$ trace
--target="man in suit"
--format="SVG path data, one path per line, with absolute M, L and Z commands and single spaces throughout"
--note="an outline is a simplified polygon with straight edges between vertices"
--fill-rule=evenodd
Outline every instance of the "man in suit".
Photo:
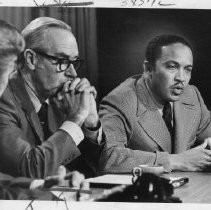
M 55 199 L 57 198 L 48 192 L 44 192 L 40 191 L 44 188 L 49 188 L 54 185 L 64 184 L 72 186 L 72 185 L 83 188 L 87 186 L 82 182 L 84 180 L 84 176 L 76 171 L 66 174 L 66 169 L 61 166 L 58 169 L 57 174 L 52 176 L 46 177 L 46 180 L 41 179 L 37 180 L 32 178 L 20 177 L 15 178 L 9 175 L 0 172 L 0 199 L 49 199 Z M 24 50 L 25 42 L 23 38 L 17 29 L 13 26 L 2 20 L 0 20 L 0 82 L 0 98 L 6 88 L 9 78 L 13 71 L 15 71 L 18 57 L 23 50 Z
M 189 171 L 201 171 L 209 168 L 211 164 L 211 155 L 209 139 L 211 135 L 211 120 L 210 113 L 205 105 L 201 96 L 197 88 L 189 83 L 191 76 L 193 65 L 193 59 L 192 48 L 188 42 L 182 37 L 173 35 L 162 35 L 156 37 L 149 42 L 146 51 L 146 59 L 144 63 L 144 71 L 143 75 L 138 75 L 128 79 L 115 89 L 102 100 L 100 108 L 100 116 L 104 133 L 106 137 L 106 145 L 103 150 L 100 163 L 101 169 L 103 173 L 109 173 L 130 172 L 134 167 L 142 164 L 155 165 L 162 165 L 167 172 L 172 170 Z
M 26 42 L 26 48 L 19 63 L 19 69 L 10 78 L 8 86 L 0 100 L 0 170 L 13 176 L 25 176 L 35 178 L 43 178 L 56 173 L 60 165 L 66 165 L 80 156 L 79 146 L 81 146 L 82 155 L 88 160 L 94 159 L 92 163 L 95 161 L 96 155 L 99 145 L 97 141 L 97 137 L 100 126 L 95 101 L 96 91 L 86 78 L 78 79 L 76 71 L 80 66 L 81 61 L 79 58 L 78 46 L 70 27 L 62 21 L 47 17 L 41 17 L 32 21 L 22 32 Z

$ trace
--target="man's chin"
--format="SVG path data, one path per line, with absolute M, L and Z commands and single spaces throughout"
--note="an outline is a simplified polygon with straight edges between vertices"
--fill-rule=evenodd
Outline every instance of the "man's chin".
M 51 91 L 51 96 L 53 97 L 57 96 L 58 93 L 62 91 L 63 87 L 62 85 L 61 87 L 55 88 Z
M 182 95 L 176 95 L 178 96 L 173 96 L 169 97 L 169 100 L 167 101 L 174 102 L 175 102 L 179 100 L 181 96 Z

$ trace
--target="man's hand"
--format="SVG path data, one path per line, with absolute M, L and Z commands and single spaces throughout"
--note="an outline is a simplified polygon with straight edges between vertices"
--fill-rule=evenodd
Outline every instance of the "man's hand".
M 66 174 L 66 170 L 64 166 L 60 166 L 58 170 L 58 173 L 59 174 L 46 177 L 44 180 L 42 179 L 33 180 L 30 186 L 30 189 L 33 190 L 41 190 L 50 188 L 54 186 L 65 186 L 74 187 L 83 188 L 83 183 L 85 179 L 84 175 L 76 171 L 70 172 Z
M 202 171 L 210 167 L 211 167 L 211 150 L 205 148 L 209 147 L 207 139 L 205 139 L 204 143 L 192 149 L 191 149 L 179 154 L 174 154 L 170 155 L 170 166 L 172 170 L 187 171 Z
M 207 149 L 211 150 L 211 137 L 206 138 L 205 140 L 207 143 L 206 149 Z
M 98 116 L 96 103 L 95 98 L 96 100 L 97 93 L 96 89 L 92 86 L 90 84 L 88 80 L 84 78 L 82 78 L 80 84 L 79 82 L 75 88 L 75 91 L 78 92 L 88 91 L 90 94 L 89 108 L 89 112 L 87 117 L 85 121 L 84 122 L 84 126 L 88 128 L 96 128 L 99 122 L 99 118 Z
M 89 113 L 85 121 L 84 122 L 84 127 L 91 129 L 96 128 L 98 126 L 99 122 L 99 118 L 97 110 L 96 101 L 95 102 L 96 94 L 96 90 L 94 88 L 94 91 L 95 93 L 91 94 L 90 97 L 90 108 Z
M 64 113 L 65 112 L 67 116 L 67 120 L 74 122 L 80 126 L 82 125 L 84 121 L 87 117 L 89 113 L 90 107 L 90 98 L 91 92 L 95 91 L 94 90 L 94 87 L 90 86 L 90 84 L 87 79 L 83 78 L 83 79 L 76 78 L 72 81 L 70 81 L 65 84 L 62 91 L 57 94 L 57 100 L 61 102 L 60 109 L 62 109 Z

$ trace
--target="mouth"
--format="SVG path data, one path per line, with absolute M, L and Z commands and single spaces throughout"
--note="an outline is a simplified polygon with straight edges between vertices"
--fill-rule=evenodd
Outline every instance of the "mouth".
M 54 95 L 56 96 L 58 93 L 63 91 L 63 86 L 64 88 L 65 83 L 70 82 L 69 86 L 72 82 L 73 80 L 74 79 L 70 79 L 68 80 L 60 85 L 60 86 L 57 87 Z
M 184 91 L 184 86 L 178 85 L 176 85 L 172 87 L 172 91 L 174 95 L 181 95 Z

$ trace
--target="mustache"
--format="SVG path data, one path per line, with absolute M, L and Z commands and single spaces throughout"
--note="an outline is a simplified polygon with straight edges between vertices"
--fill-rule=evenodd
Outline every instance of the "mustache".
M 181 83 L 177 83 L 171 86 L 171 88 L 179 88 L 184 89 L 185 85 L 184 84 L 180 82 Z

